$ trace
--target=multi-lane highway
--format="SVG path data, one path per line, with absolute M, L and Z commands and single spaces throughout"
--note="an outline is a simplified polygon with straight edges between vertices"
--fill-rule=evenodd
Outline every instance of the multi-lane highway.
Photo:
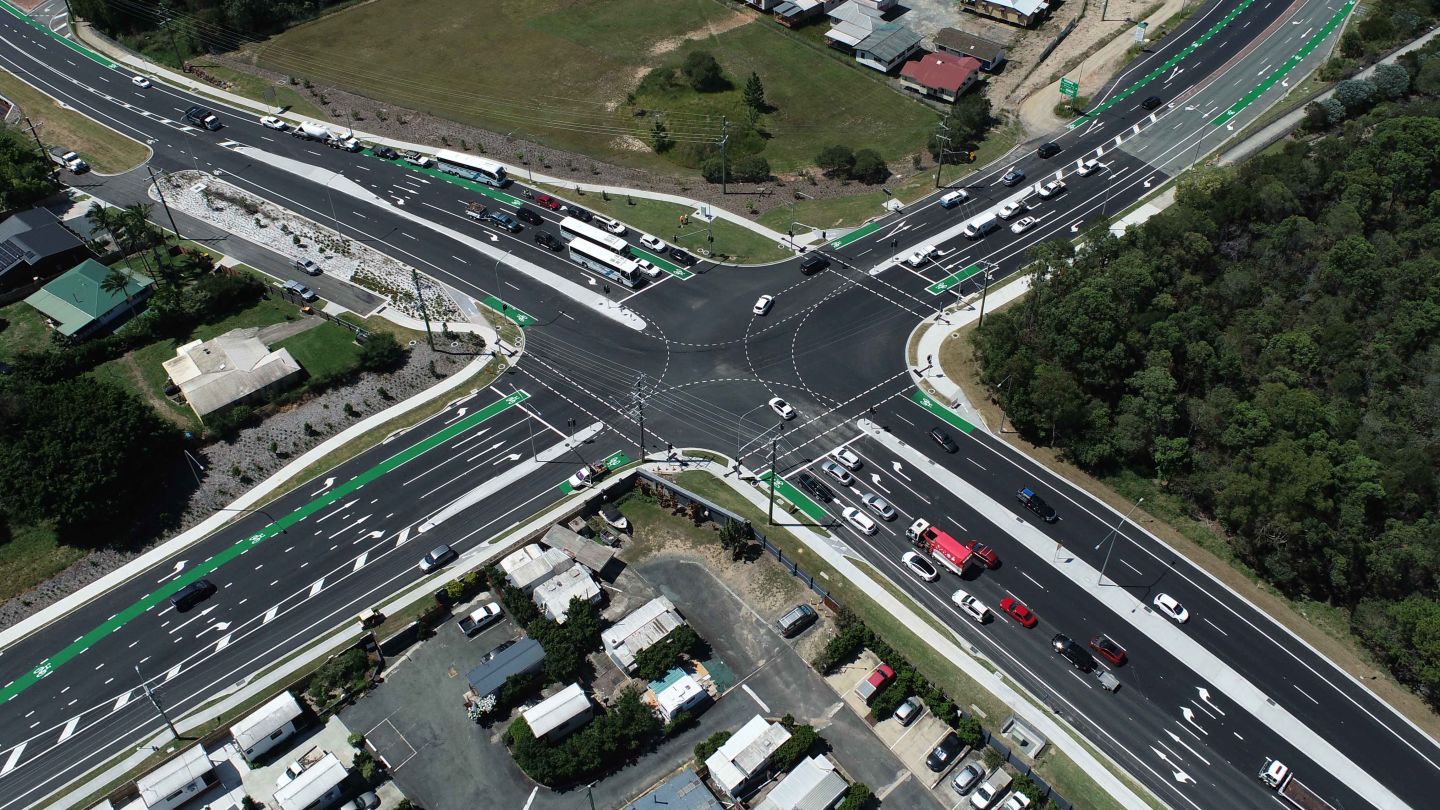
M 924 436 L 937 418 L 916 404 L 904 353 L 911 329 L 993 270 L 997 277 L 1020 268 L 1027 250 L 1123 210 L 1247 122 L 1322 54 L 1350 3 L 1221 0 L 1202 9 L 1104 88 L 1088 116 L 1050 138 L 1062 152 L 1043 160 L 1028 147 L 963 179 L 968 200 L 952 210 L 933 204 L 941 192 L 821 247 L 832 265 L 812 277 L 800 274 L 797 260 L 760 268 L 698 266 L 694 275 L 605 292 L 591 272 L 533 244 L 533 227 L 514 235 L 463 218 L 470 201 L 512 211 L 523 200 L 373 157 L 326 149 L 262 127 L 251 114 L 161 84 L 137 89 L 124 71 L 61 43 L 41 27 L 0 15 L 0 66 L 83 113 L 152 146 L 156 170 L 208 172 L 383 250 L 479 300 L 493 295 L 533 316 L 516 374 L 267 505 L 268 516 L 249 516 L 0 650 L 6 732 L 0 736 L 0 808 L 32 805 L 94 765 L 133 746 L 159 724 L 137 687 L 135 664 L 181 713 L 414 580 L 417 557 L 441 541 L 466 553 L 550 502 L 578 459 L 564 441 L 567 422 L 594 426 L 593 442 L 578 450 L 591 461 L 621 450 L 637 456 L 642 412 L 649 451 L 668 443 L 714 448 L 762 471 L 775 438 L 781 474 L 790 476 L 846 442 L 866 461 L 862 487 L 882 491 L 902 514 L 871 538 L 837 528 L 837 536 L 1041 698 L 1172 807 L 1271 806 L 1255 775 L 1263 756 L 1280 756 L 1339 807 L 1424 805 L 1440 784 L 1440 747 L 1325 659 L 1160 542 L 1127 523 L 1110 551 L 1102 542 L 1121 517 L 992 436 L 950 428 L 960 452 L 948 455 Z M 904 524 L 920 516 L 996 547 L 1005 562 L 997 570 L 968 574 L 965 588 L 993 607 L 1008 592 L 1037 610 L 1041 626 L 1028 631 L 999 615 L 983 628 L 956 614 L 948 599 L 955 577 L 927 585 L 898 566 Z M 1115 695 L 1074 674 L 1047 646 L 1054 631 L 1081 640 L 1103 630 L 1130 648 Z M 156 592 L 203 565 L 221 592 L 199 611 L 179 616 L 153 605 Z M 1038 222 L 1020 234 L 1007 227 L 972 242 L 960 225 L 1011 200 Z M 145 200 L 143 183 L 131 176 L 66 178 L 117 205 Z M 1180 598 L 1194 617 L 1184 627 L 1160 626 L 1145 604 L 1161 590 Z M 1013 500 L 1021 486 L 1040 488 L 1061 513 L 1059 523 L 1042 525 Z M 215 108 L 226 127 L 208 133 L 181 124 L 183 110 L 198 102 Z M 285 256 L 238 244 L 250 263 L 287 278 Z M 447 505 L 467 496 L 477 504 L 420 533 Z M 778 395 L 800 413 L 782 426 L 765 403 Z M 1046 199 L 1033 186 L 1062 178 L 1068 189 Z M 1100 568 L 1109 553 L 1104 586 L 1073 574 Z M 777 297 L 768 315 L 749 312 L 761 293 Z M 924 244 L 937 252 L 914 266 L 903 260 Z M 886 426 L 883 435 L 866 435 L 861 418 Z M 1027 179 L 1008 187 L 1001 178 L 1015 168 Z M 1080 163 L 1093 158 L 1100 168 L 1081 176 Z M 1287 717 L 1325 744 L 1296 734 Z M 550 232 L 559 215 L 539 209 Z

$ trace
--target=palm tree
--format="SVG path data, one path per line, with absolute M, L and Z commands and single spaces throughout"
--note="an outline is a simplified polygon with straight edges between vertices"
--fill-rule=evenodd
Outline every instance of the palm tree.
M 98 231 L 103 232 L 116 246 L 120 247 L 118 228 L 120 220 L 119 212 L 97 201 L 92 203 L 86 214 L 86 218 L 92 227 Z
M 109 268 L 107 273 L 101 282 L 100 286 L 103 291 L 112 294 L 123 294 L 125 298 L 130 315 L 134 317 L 133 299 L 129 289 L 132 278 L 131 271 L 127 268 L 114 266 Z

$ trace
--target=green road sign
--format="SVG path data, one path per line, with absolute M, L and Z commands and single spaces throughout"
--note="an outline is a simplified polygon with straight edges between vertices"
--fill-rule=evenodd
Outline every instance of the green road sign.
M 1061 78 L 1059 86 L 1060 93 L 1073 99 L 1078 96 L 1078 82 L 1067 78 Z

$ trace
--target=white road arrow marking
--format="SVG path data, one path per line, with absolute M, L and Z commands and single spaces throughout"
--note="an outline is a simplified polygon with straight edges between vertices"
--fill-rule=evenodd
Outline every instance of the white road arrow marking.
M 366 540 L 371 540 L 379 538 L 383 536 L 384 532 L 380 530 L 374 530 L 356 539 L 353 544 L 357 544 Z
M 587 275 L 586 279 L 589 285 L 593 287 L 598 286 L 596 279 L 592 276 Z
M 1177 66 L 1172 72 L 1172 74 L 1168 77 L 1166 81 L 1167 83 L 1177 77 L 1180 72 L 1183 72 L 1184 68 Z
M 877 473 L 872 473 L 871 476 L 874 486 L 878 489 L 890 495 L 890 491 L 881 484 L 881 476 Z
M 902 464 L 898 461 L 892 461 L 892 467 L 894 472 L 898 477 L 908 481 L 912 480 L 902 472 Z
M 208 626 L 202 630 L 197 634 L 197 638 L 212 630 L 216 630 L 223 632 L 229 628 L 230 624 L 229 622 L 218 622 Z
M 492 464 L 498 464 L 515 461 L 521 458 L 523 454 L 513 453 L 495 460 Z
M 1218 707 L 1211 699 L 1208 689 L 1204 687 L 1197 687 L 1197 690 L 1202 700 L 1213 708 L 1218 713 L 1222 716 L 1225 716 L 1225 712 Z
M 327 477 L 325 480 L 321 488 L 312 494 L 313 497 L 319 496 L 329 489 L 333 484 L 336 478 L 332 477 Z
M 1173 777 L 1177 782 L 1184 783 L 1195 784 L 1195 780 L 1175 765 L 1166 754 L 1151 745 L 1151 750 L 1174 771 Z
M 1147 189 L 1151 187 L 1152 183 L 1153 176 L 1151 177 L 1147 177 L 1143 183 L 1143 186 Z
M 449 424 L 463 418 L 468 411 L 468 407 L 462 407 L 457 410 L 455 415 L 451 419 L 447 420 L 445 424 Z
M 1184 747 L 1189 751 L 1197 758 L 1209 767 L 1210 762 L 1202 756 L 1187 744 L 1177 735 L 1168 729 L 1165 729 L 1165 733 L 1177 744 Z
M 357 519 L 349 525 L 339 530 L 335 533 L 325 539 L 332 540 L 346 532 L 358 527 L 374 515 L 367 515 Z
M 487 234 L 488 238 L 493 242 L 498 242 L 498 236 L 494 234 Z
M 180 560 L 175 563 L 172 571 L 160 580 L 158 580 L 159 583 L 163 583 L 172 579 L 179 575 L 188 561 L 186 560 Z
M 1185 719 L 1198 730 L 1207 735 L 1208 737 L 1208 734 L 1195 720 L 1194 712 L 1188 707 L 1182 706 L 1180 710 Z
M 195 616 L 171 629 L 168 631 L 171 635 L 180 630 L 189 624 L 195 622 L 214 610 L 216 606 L 212 606 L 208 607 Z
M 1070 229 L 1072 233 L 1078 232 L 1081 222 L 1077 220 L 1077 221 L 1071 224 Z

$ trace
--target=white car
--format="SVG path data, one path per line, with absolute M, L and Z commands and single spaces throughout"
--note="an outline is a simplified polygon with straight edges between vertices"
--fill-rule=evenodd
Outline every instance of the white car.
M 149 88 L 152 83 L 147 77 L 137 75 L 132 77 L 132 84 L 141 88 Z
M 640 272 L 652 281 L 661 279 L 665 272 L 648 260 L 640 259 L 633 259 L 636 263 Z
M 1016 234 L 1021 234 L 1033 227 L 1039 222 L 1034 216 L 1025 216 L 1018 220 L 1010 226 L 1010 230 Z
M 1092 159 L 1082 162 L 1076 173 L 1080 176 L 1089 176 L 1102 168 L 1102 164 L 1096 159 Z
M 833 461 L 826 461 L 821 464 L 821 470 L 825 473 L 833 478 L 841 485 L 847 487 L 851 486 L 855 483 L 855 479 L 849 472 Z
M 770 310 L 773 304 L 774 296 L 766 294 L 759 297 L 751 310 L 754 315 L 761 316 L 766 315 Z
M 921 266 L 938 254 L 938 249 L 932 245 L 922 245 L 913 252 L 906 260 L 911 267 L 917 268 Z
M 618 221 L 610 219 L 604 219 L 597 217 L 602 223 L 605 231 L 617 236 L 624 236 L 627 232 L 626 226 Z
M 877 531 L 877 526 L 871 519 L 858 509 L 854 507 L 847 507 L 842 511 L 842 515 L 846 521 L 852 525 L 856 530 L 866 535 L 874 535 Z
M 768 403 L 769 407 L 781 417 L 786 420 L 793 420 L 797 414 L 794 408 L 780 397 L 774 397 Z
M 1026 810 L 1030 805 L 1030 799 L 1023 794 L 1017 791 L 1013 791 L 1003 804 L 1000 810 Z
M 1037 184 L 1036 189 L 1036 193 L 1042 198 L 1049 199 L 1057 195 L 1066 190 L 1066 185 L 1063 180 L 1055 179 L 1042 184 Z
M 990 616 L 988 608 L 976 597 L 958 589 L 951 595 L 952 602 L 963 612 L 979 624 L 983 624 L 987 622 Z
M 1189 618 L 1188 612 L 1179 601 L 1164 592 L 1156 596 L 1153 601 L 1154 607 L 1161 613 L 1179 624 L 1185 624 Z
M 659 253 L 663 253 L 666 249 L 665 243 L 657 237 L 647 234 L 642 234 L 639 238 L 641 245 L 647 249 Z
M 831 455 L 844 466 L 849 470 L 856 471 L 860 469 L 862 463 L 859 457 L 848 448 L 842 447 L 833 451 Z
M 572 489 L 580 489 L 589 486 L 593 481 L 594 474 L 591 468 L 587 466 L 579 470 L 566 481 Z
M 285 132 L 288 128 L 287 124 L 277 117 L 273 116 L 264 116 L 259 119 L 260 123 L 267 128 Z
M 1009 220 L 1026 208 L 1023 202 L 1017 200 L 1008 203 L 1001 207 L 998 213 L 999 218 L 1003 220 Z
M 895 508 L 879 495 L 874 493 L 865 493 L 861 499 L 862 504 L 869 510 L 885 521 L 893 521 L 897 515 Z
M 1004 788 L 997 789 L 990 781 L 984 781 L 976 789 L 970 800 L 971 806 L 976 810 L 985 810 L 993 805 L 1001 794 Z
M 938 580 L 939 574 L 935 567 L 919 553 L 911 551 L 904 554 L 901 561 L 909 570 L 924 581 L 931 582 Z

